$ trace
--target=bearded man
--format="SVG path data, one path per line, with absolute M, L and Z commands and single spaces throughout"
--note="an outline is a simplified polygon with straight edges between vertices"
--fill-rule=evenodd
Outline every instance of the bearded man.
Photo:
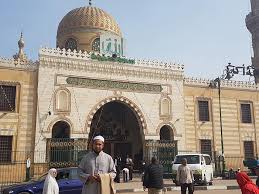
M 82 160 L 79 165 L 79 176 L 83 184 L 82 194 L 102 194 L 101 191 L 101 181 L 100 174 L 109 174 L 112 179 L 114 179 L 116 175 L 116 169 L 112 157 L 108 154 L 104 152 L 103 153 L 104 143 L 104 138 L 101 136 L 97 136 L 93 138 L 93 151 L 90 152 L 86 154 Z

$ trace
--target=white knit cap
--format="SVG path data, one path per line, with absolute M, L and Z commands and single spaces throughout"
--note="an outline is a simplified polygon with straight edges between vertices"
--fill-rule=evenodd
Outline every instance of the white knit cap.
M 100 141 L 104 142 L 104 138 L 100 135 L 96 136 L 93 138 L 93 141 L 98 140 L 102 140 Z

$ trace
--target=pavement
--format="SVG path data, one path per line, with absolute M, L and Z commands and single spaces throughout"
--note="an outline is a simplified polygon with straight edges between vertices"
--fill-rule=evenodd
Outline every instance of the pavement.
M 212 186 L 195 186 L 195 190 L 197 191 L 208 190 L 239 190 L 239 187 L 235 179 L 233 180 L 223 180 L 220 178 L 215 178 Z M 141 180 L 140 178 L 133 178 L 133 180 L 125 183 L 123 182 L 119 183 L 115 183 L 115 187 L 116 193 L 130 193 L 134 192 L 135 193 L 140 192 L 144 192 Z M 164 179 L 164 183 L 165 187 L 164 186 L 164 191 L 169 191 L 167 192 L 174 191 L 180 191 L 180 187 L 175 185 L 172 181 L 171 179 Z M 252 179 L 255 183 L 255 178 L 253 178 Z

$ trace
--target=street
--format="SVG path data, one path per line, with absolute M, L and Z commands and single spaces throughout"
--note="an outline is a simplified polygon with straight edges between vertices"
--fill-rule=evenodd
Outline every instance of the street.
M 207 190 L 203 191 L 197 191 L 193 193 L 202 194 L 209 194 L 207 193 L 214 194 L 220 194 L 218 193 L 223 194 L 241 194 L 241 191 L 239 190 Z M 180 191 L 168 191 L 164 194 L 180 194 Z M 144 192 L 134 192 L 134 194 L 145 194 L 149 192 L 146 191 Z M 133 194 L 131 193 L 123 193 L 126 194 Z
M 115 188 L 116 190 L 131 189 L 141 189 L 142 187 L 142 181 L 141 183 L 140 178 L 133 178 L 133 181 L 128 182 L 124 183 L 124 182 L 119 183 L 115 183 Z M 225 180 L 219 179 L 214 179 L 213 184 L 213 186 L 236 186 L 238 185 L 235 179 L 229 179 Z M 167 187 L 174 187 L 175 185 L 172 181 L 171 179 L 164 179 L 164 186 Z M 253 182 L 255 183 L 255 177 L 252 177 Z M 198 192 L 197 190 L 196 193 Z

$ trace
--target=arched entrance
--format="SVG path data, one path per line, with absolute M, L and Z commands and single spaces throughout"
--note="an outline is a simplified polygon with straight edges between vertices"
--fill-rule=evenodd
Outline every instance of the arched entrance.
M 175 155 L 177 155 L 177 141 L 174 140 L 174 137 L 173 130 L 170 126 L 166 125 L 163 125 L 161 128 L 159 133 L 160 137 L 160 142 L 159 140 L 160 145 L 158 151 L 158 157 L 160 161 L 161 165 L 162 163 L 164 168 L 164 173 L 170 176 L 171 174 L 171 166 L 172 162 L 174 159 Z
M 64 166 L 66 166 L 62 164 L 69 162 L 71 159 L 71 150 L 73 150 L 73 147 L 69 146 L 70 147 L 66 146 L 71 142 L 70 135 L 70 126 L 67 122 L 63 121 L 59 121 L 55 123 L 52 128 L 52 137 L 50 140 L 50 149 L 49 147 L 50 153 L 49 152 L 50 160 L 50 166 L 56 167 L 57 164 Z
M 134 168 L 138 169 L 143 158 L 143 145 L 144 135 L 143 128 L 138 115 L 129 105 L 119 100 L 115 100 L 107 103 L 100 107 L 94 115 L 91 122 L 88 145 L 90 146 L 90 143 L 93 137 L 97 135 L 102 135 L 105 139 L 105 144 L 104 151 L 110 154 L 113 158 L 117 156 L 121 157 L 123 162 L 125 160 L 127 153 L 134 161 Z

